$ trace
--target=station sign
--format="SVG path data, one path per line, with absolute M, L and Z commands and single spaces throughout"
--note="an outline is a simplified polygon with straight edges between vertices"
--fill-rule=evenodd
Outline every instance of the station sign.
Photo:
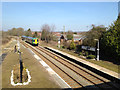
M 85 50 L 94 51 L 95 51 L 96 48 L 95 47 L 85 46 L 80 47 Z

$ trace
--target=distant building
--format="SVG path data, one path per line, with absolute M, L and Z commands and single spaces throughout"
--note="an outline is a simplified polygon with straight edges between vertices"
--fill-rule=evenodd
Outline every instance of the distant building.
M 82 32 L 84 33 L 73 34 L 73 39 L 75 43 L 75 44 L 80 45 L 82 45 L 84 37 L 85 38 L 86 38 L 84 34 L 86 32 Z M 64 40 L 65 41 L 66 41 L 70 43 L 72 40 L 67 40 L 67 35 L 66 34 L 62 34 L 59 32 L 53 32 L 53 36 L 55 36 L 59 42 L 60 41 L 62 44 Z
M 82 45 L 83 41 L 83 39 L 86 37 L 80 34 L 79 35 L 77 34 L 73 34 L 73 39 L 75 43 L 75 44 L 80 45 Z
M 60 40 L 61 34 L 60 32 L 53 32 L 53 36 L 57 38 L 58 42 Z
M 39 34 L 37 31 L 37 35 L 41 37 L 41 31 Z M 32 32 L 32 36 L 34 33 L 36 32 Z

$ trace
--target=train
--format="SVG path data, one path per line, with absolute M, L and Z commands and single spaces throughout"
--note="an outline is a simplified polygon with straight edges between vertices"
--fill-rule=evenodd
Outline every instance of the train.
M 38 38 L 29 37 L 25 36 L 20 37 L 23 38 L 21 39 L 31 44 L 32 45 L 38 46 L 39 42 Z

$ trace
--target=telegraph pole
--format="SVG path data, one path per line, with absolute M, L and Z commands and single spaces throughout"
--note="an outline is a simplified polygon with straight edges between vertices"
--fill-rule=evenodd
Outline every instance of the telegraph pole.
M 65 36 L 65 26 L 63 26 L 64 33 L 63 33 Z

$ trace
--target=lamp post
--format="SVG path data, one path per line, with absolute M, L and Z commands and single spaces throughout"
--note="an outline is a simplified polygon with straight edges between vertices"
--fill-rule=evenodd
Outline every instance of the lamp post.
M 99 39 L 93 39 L 96 40 L 98 42 L 97 47 L 97 61 L 99 61 Z

